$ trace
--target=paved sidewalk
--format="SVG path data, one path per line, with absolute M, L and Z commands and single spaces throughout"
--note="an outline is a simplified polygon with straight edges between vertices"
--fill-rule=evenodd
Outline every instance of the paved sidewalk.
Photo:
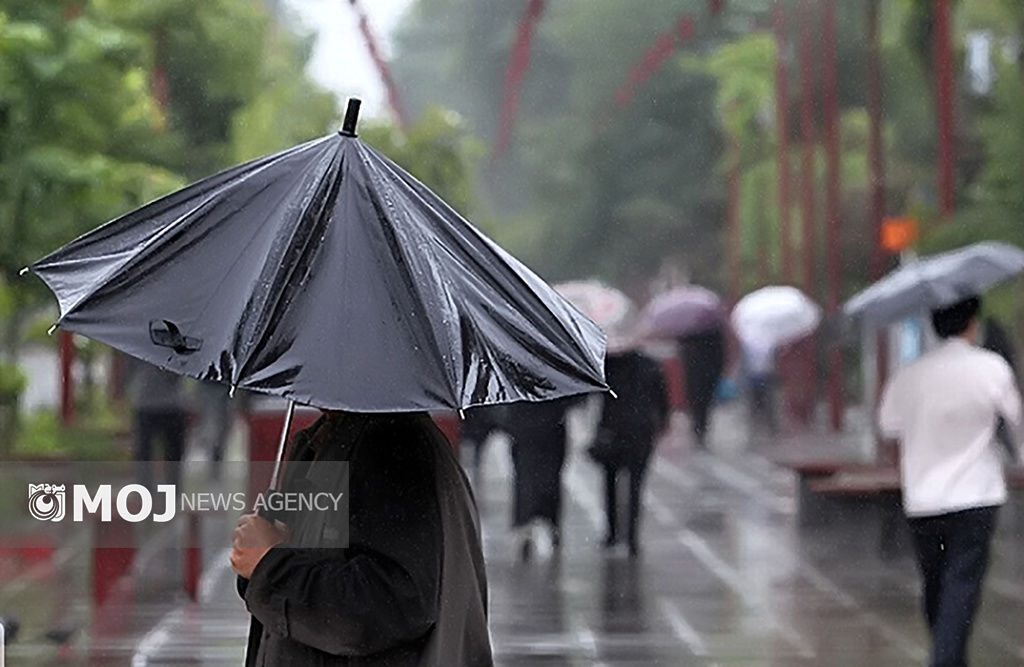
M 843 524 L 800 530 L 795 523 L 795 479 L 767 459 L 773 443 L 761 442 L 750 452 L 741 413 L 731 408 L 717 416 L 710 453 L 691 450 L 683 417 L 678 418 L 671 437 L 662 443 L 649 475 L 642 556 L 636 560 L 600 549 L 604 527 L 599 472 L 576 447 L 567 463 L 563 551 L 557 555 L 542 541 L 533 560 L 521 563 L 508 524 L 511 493 L 507 446 L 499 437 L 490 443 L 478 487 L 491 592 L 491 629 L 499 666 L 769 666 L 827 665 L 831 667 L 925 664 L 927 640 L 918 609 L 917 576 L 908 553 L 885 561 L 862 531 Z M 87 627 L 60 656 L 35 626 L 9 647 L 8 665 L 240 665 L 248 622 L 226 561 L 226 528 L 206 527 L 207 561 L 200 602 L 186 602 L 180 592 L 180 552 L 154 547 L 136 579 L 134 592 L 96 618 L 88 617 L 88 606 L 74 596 L 62 598 L 53 583 L 25 585 L 17 597 L 0 588 L 0 614 L 28 595 L 41 604 L 85 615 Z M 1024 661 L 1024 549 L 1018 536 L 1000 535 L 974 640 L 972 665 L 996 667 Z M 71 579 L 85 577 L 83 568 L 70 567 Z

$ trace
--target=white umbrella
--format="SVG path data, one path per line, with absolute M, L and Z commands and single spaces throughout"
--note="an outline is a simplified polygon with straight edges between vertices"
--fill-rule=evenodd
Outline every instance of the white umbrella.
M 820 307 L 797 288 L 786 286 L 768 286 L 752 292 L 741 299 L 734 308 L 731 315 L 731 322 L 738 337 L 743 341 L 776 347 L 803 338 L 816 330 L 821 321 L 822 313 Z

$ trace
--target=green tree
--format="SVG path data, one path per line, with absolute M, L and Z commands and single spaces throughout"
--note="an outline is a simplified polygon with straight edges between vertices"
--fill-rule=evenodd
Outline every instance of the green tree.
M 458 114 L 433 106 L 426 111 L 414 125 L 404 132 L 387 123 L 368 123 L 359 130 L 361 139 L 385 155 L 434 191 L 463 216 L 470 217 L 472 209 L 472 165 L 479 156 L 479 143 L 471 136 Z
M 16 284 L 18 270 L 50 249 L 122 210 L 161 193 L 178 183 L 173 175 L 149 163 L 135 160 L 125 147 L 139 142 L 158 125 L 158 111 L 148 91 L 143 42 L 137 35 L 108 22 L 99 10 L 65 15 L 59 3 L 25 4 L 0 12 L 0 239 L 0 275 L 9 284 Z M 24 307 L 39 299 L 42 290 L 17 289 L 14 293 L 14 306 L 6 337 L 7 352 L 13 356 L 17 347 L 17 331 Z

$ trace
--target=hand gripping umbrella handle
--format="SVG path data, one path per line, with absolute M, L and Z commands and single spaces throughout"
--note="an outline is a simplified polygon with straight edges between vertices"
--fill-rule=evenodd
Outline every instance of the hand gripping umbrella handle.
M 267 493 L 267 499 L 274 495 L 279 493 L 280 479 L 281 469 L 287 446 L 288 437 L 293 419 L 295 407 L 294 401 L 289 401 L 288 408 L 285 417 L 270 483 Z M 280 516 L 280 513 L 272 510 L 267 507 L 267 503 L 264 503 L 259 510 L 259 515 L 269 521 L 272 521 Z

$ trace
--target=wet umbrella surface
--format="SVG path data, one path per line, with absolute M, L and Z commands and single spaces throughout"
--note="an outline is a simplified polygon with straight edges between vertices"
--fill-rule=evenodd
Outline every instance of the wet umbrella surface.
M 421 183 L 345 130 L 214 175 L 94 230 L 29 267 L 54 291 L 60 305 L 60 328 L 81 334 L 178 373 L 284 397 L 323 408 L 370 412 L 457 408 L 493 402 L 545 399 L 603 389 L 604 334 L 538 277 L 478 231 Z

